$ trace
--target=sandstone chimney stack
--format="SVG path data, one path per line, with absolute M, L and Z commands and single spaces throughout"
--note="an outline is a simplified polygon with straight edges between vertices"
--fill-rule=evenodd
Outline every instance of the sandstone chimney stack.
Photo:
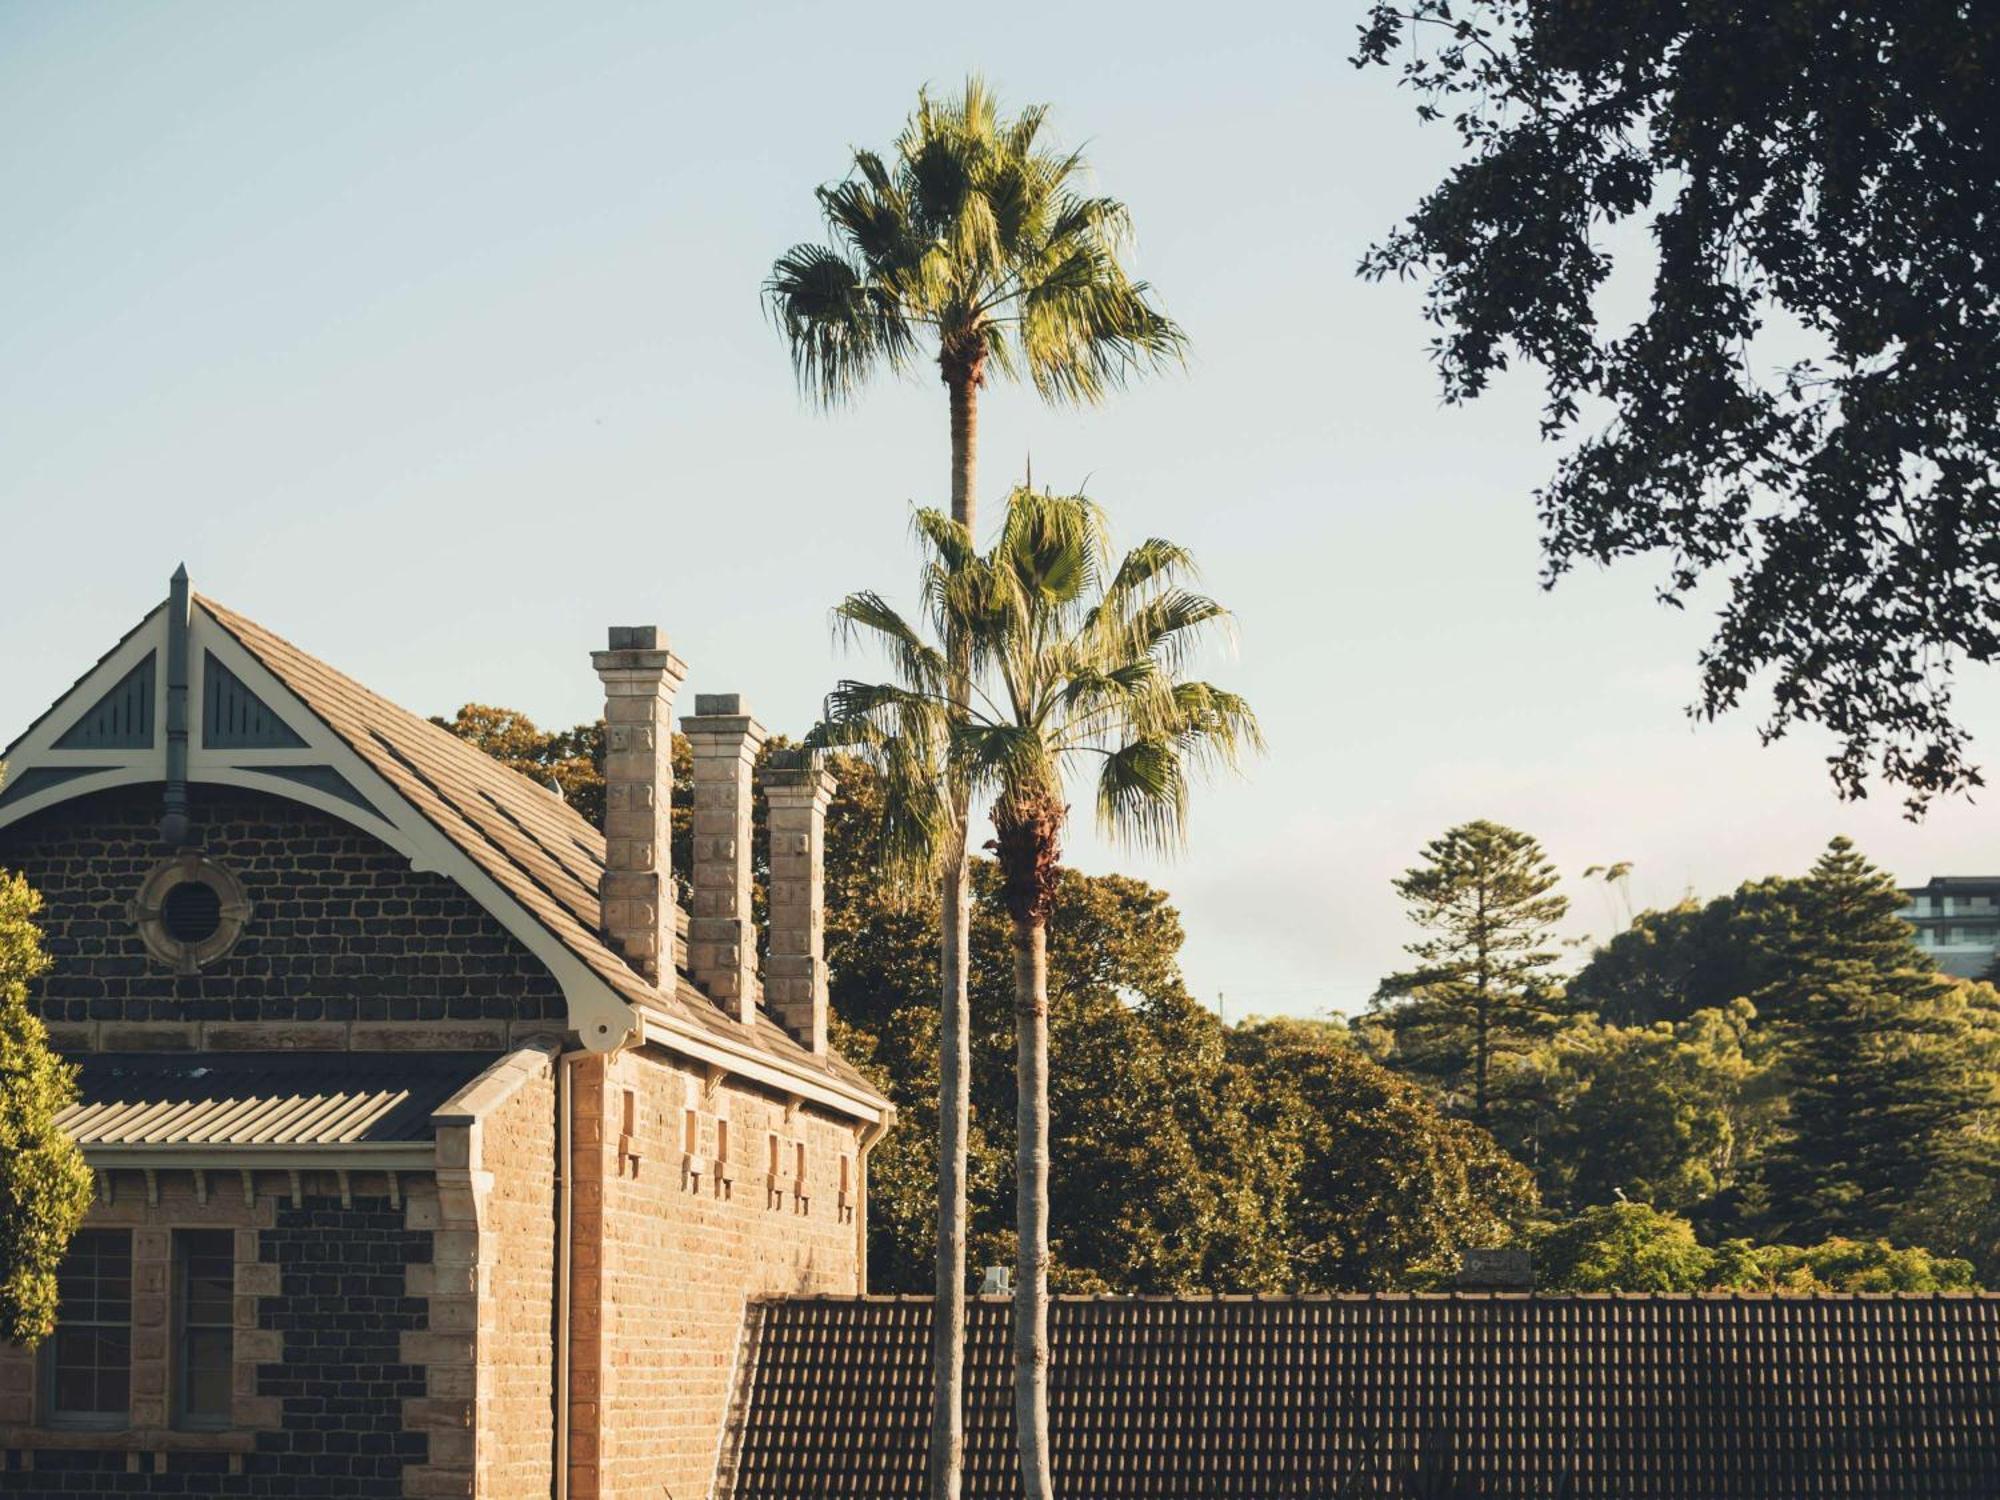
M 775 1020 L 817 1056 L 828 1052 L 828 979 L 824 953 L 824 869 L 825 815 L 836 785 L 815 754 L 802 749 L 772 753 L 763 772 L 770 841 L 769 946 L 766 970 L 766 1000 Z
M 669 650 L 663 633 L 652 627 L 610 627 L 607 650 L 592 652 L 593 666 L 605 686 L 605 810 L 606 864 L 599 890 L 604 934 L 613 947 L 653 984 L 672 987 L 675 915 L 669 834 L 672 793 L 671 727 L 674 698 L 685 676 L 685 664 Z
M 693 825 L 692 906 L 689 928 L 689 968 L 697 984 L 745 1026 L 755 1024 L 758 998 L 755 931 L 751 913 L 752 773 L 766 733 L 734 694 L 697 694 L 695 714 L 681 720 L 693 757 L 692 812 Z

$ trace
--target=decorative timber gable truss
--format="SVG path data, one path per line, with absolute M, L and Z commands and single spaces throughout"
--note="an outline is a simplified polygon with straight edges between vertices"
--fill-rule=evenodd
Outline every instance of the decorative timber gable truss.
M 844 1059 L 809 1053 L 766 1016 L 747 1026 L 724 1012 L 677 972 L 670 985 L 650 985 L 601 936 L 597 886 L 604 864 L 603 834 L 551 793 L 417 715 L 400 708 L 214 600 L 188 593 L 182 573 L 169 600 L 153 610 L 1 755 L 0 828 L 72 799 L 124 785 L 161 783 L 171 804 L 176 782 L 241 787 L 301 802 L 374 836 L 420 869 L 451 878 L 545 964 L 564 992 L 571 1026 L 584 1047 L 606 1052 L 646 1042 L 869 1125 L 887 1123 L 888 1102 Z

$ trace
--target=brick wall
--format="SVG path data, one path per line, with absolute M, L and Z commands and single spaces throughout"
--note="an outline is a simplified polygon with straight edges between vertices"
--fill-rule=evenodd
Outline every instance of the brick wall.
M 578 1252 L 573 1284 L 572 1495 L 576 1500 L 706 1496 L 710 1489 L 749 1297 L 766 1293 L 859 1291 L 855 1205 L 855 1128 L 726 1081 L 711 1090 L 701 1071 L 648 1051 L 585 1060 L 575 1074 Z M 684 1171 L 686 1114 L 695 1108 L 696 1172 Z M 718 1122 L 728 1123 L 730 1159 L 724 1174 L 716 1171 Z M 778 1178 L 768 1175 L 769 1139 L 775 1132 L 780 1142 Z M 807 1148 L 803 1184 L 796 1176 L 796 1146 Z M 842 1160 L 847 1162 L 848 1199 L 841 1198 Z
M 144 1436 L 107 1434 L 102 1451 L 61 1447 L 61 1435 L 10 1430 L 0 1440 L 6 1450 L 0 1492 L 14 1500 L 91 1495 L 298 1497 L 386 1500 L 404 1495 L 404 1467 L 426 1458 L 426 1437 L 404 1429 L 403 1402 L 425 1391 L 426 1370 L 404 1361 L 404 1335 L 425 1328 L 426 1303 L 408 1292 L 406 1271 L 431 1260 L 432 1234 L 407 1226 L 404 1206 L 384 1196 L 304 1196 L 299 1206 L 268 1186 L 247 1206 L 233 1181 L 221 1180 L 199 1197 L 191 1175 L 168 1174 L 158 1183 L 158 1204 L 147 1203 L 138 1173 L 120 1173 L 112 1201 L 93 1208 L 90 1225 L 134 1229 L 134 1427 L 164 1428 L 170 1355 L 167 1274 L 169 1237 L 173 1228 L 235 1226 L 237 1231 L 236 1430 L 225 1434 L 162 1434 L 150 1449 Z M 35 1356 L 0 1345 L 0 1389 L 11 1417 L 33 1401 Z
M 406 1226 L 404 1211 L 386 1198 L 355 1198 L 348 1208 L 337 1199 L 308 1198 L 301 1209 L 281 1204 L 275 1229 L 262 1232 L 261 1258 L 279 1265 L 279 1293 L 260 1302 L 259 1326 L 281 1335 L 282 1362 L 259 1370 L 259 1392 L 282 1401 L 280 1431 L 259 1436 L 259 1454 L 279 1476 L 332 1481 L 324 1495 L 400 1497 L 403 1465 L 423 1461 L 426 1439 L 403 1429 L 403 1401 L 425 1390 L 425 1370 L 405 1361 L 403 1334 L 425 1329 L 427 1307 L 405 1287 L 405 1267 L 430 1261 L 433 1236 Z
M 236 948 L 198 975 L 177 976 L 150 958 L 125 908 L 165 852 L 157 843 L 158 787 L 118 789 L 63 803 L 0 831 L 0 868 L 20 870 L 45 899 L 44 923 L 55 968 L 37 987 L 35 1001 L 65 1050 L 159 1047 L 382 1046 L 499 1047 L 520 1035 L 561 1030 L 567 1011 L 559 988 L 540 962 L 446 876 L 411 871 L 407 861 L 371 836 L 302 804 L 233 788 L 192 787 L 195 833 L 207 853 L 241 879 L 255 910 Z

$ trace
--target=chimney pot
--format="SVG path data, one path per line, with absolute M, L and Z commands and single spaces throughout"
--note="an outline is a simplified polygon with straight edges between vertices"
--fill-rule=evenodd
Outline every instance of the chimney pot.
M 658 626 L 611 626 L 608 631 L 608 646 L 612 651 L 629 650 L 655 651 L 664 648 Z
M 767 731 L 743 710 L 739 694 L 697 694 L 697 713 L 681 720 L 693 753 L 692 815 L 693 819 L 693 906 L 689 927 L 689 968 L 697 984 L 744 1025 L 755 1024 L 759 994 L 756 959 L 756 935 L 751 915 L 752 775 Z

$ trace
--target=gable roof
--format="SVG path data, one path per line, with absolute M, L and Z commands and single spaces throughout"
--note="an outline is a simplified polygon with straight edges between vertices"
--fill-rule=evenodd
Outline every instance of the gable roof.
M 1275 1500 L 1279 1497 L 1555 1496 L 1566 1479 L 1576 1500 L 1797 1500 L 1895 1495 L 1900 1500 L 1988 1500 L 2000 1491 L 2000 1296 L 1561 1296 L 1458 1293 L 1287 1298 L 1057 1299 L 1051 1313 L 1051 1427 L 1055 1491 L 1071 1500 Z M 755 1303 L 721 1494 L 736 1500 L 918 1500 L 925 1492 L 931 1310 L 929 1298 L 798 1298 Z M 1010 1305 L 1002 1298 L 973 1298 L 967 1312 L 965 1499 L 995 1500 L 1018 1493 L 1011 1409 Z
M 215 599 L 185 595 L 185 573 L 175 575 L 175 597 L 188 599 L 185 619 L 192 733 L 182 745 L 167 731 L 169 689 L 164 664 L 180 646 L 173 600 L 152 610 L 9 746 L 0 799 L 0 829 L 78 796 L 166 780 L 176 752 L 190 781 L 239 786 L 302 802 L 370 832 L 420 868 L 455 880 L 548 968 L 565 995 L 572 1029 L 588 1049 L 653 1042 L 701 1064 L 880 1129 L 894 1116 L 890 1103 L 857 1069 L 835 1054 L 815 1054 L 765 1014 L 748 1026 L 713 1002 L 677 967 L 671 982 L 657 987 L 627 963 L 601 936 L 597 892 L 606 854 L 602 834 L 554 794 L 418 715 L 404 710 Z
M 651 985 L 601 938 L 598 884 L 606 860 L 604 835 L 562 799 L 453 734 L 380 696 L 261 626 L 205 595 L 193 601 L 409 803 L 620 997 L 644 1010 L 667 1014 L 719 1040 L 751 1045 L 787 1069 L 821 1075 L 880 1104 L 887 1104 L 862 1074 L 835 1053 L 817 1056 L 765 1015 L 746 1028 L 677 972 L 672 987 Z

